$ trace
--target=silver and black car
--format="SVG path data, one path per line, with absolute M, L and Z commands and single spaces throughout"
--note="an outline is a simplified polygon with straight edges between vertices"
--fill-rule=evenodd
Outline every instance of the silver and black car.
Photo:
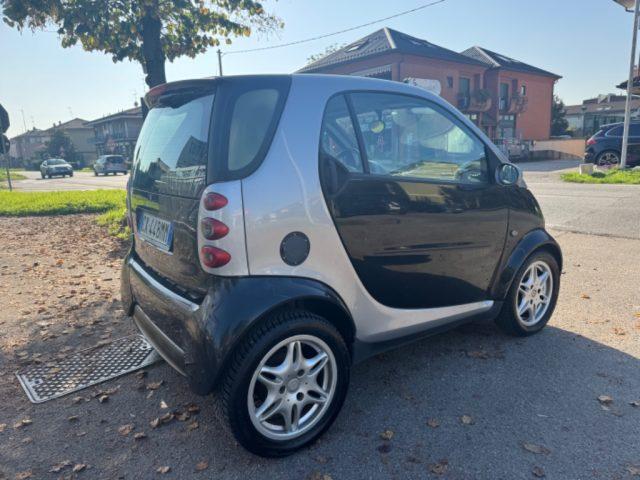
M 475 125 L 444 100 L 419 88 L 395 82 L 346 76 L 286 75 L 225 77 L 168 83 L 154 88 L 145 96 L 149 111 L 139 137 L 128 192 L 128 213 L 134 242 L 123 266 L 122 296 L 126 311 L 154 347 L 201 395 L 217 390 L 228 425 L 241 445 L 263 456 L 285 456 L 317 439 L 333 423 L 345 399 L 352 365 L 377 353 L 472 320 L 493 319 L 504 332 L 524 337 L 541 331 L 550 319 L 558 296 L 562 258 L 559 246 L 546 230 L 540 208 L 518 171 Z
M 51 178 L 54 176 L 60 176 L 64 177 L 68 175 L 68 176 L 73 177 L 73 167 L 68 162 L 63 159 L 52 158 L 44 161 L 40 166 L 41 178 Z
M 97 159 L 93 166 L 94 174 L 96 176 L 100 175 L 119 174 L 117 173 L 127 174 L 128 171 L 125 159 L 122 155 L 103 155 Z

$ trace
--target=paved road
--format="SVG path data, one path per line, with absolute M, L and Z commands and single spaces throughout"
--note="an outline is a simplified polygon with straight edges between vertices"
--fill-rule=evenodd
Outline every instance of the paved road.
M 112 189 L 124 189 L 129 176 L 123 174 L 96 177 L 92 172 L 75 172 L 73 177 L 55 177 L 51 179 L 42 179 L 39 171 L 20 172 L 28 177 L 26 180 L 17 181 L 13 184 L 16 190 L 31 191 L 81 190 Z
M 562 172 L 574 170 L 580 162 L 569 160 L 523 163 L 518 165 L 524 172 L 524 178 L 538 200 L 545 216 L 547 226 L 556 229 L 590 234 L 640 239 L 640 185 L 607 185 L 566 183 L 561 181 L 560 176 Z

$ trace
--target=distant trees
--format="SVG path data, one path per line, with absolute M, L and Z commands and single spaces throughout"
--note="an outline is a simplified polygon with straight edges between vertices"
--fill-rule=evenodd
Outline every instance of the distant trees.
M 140 63 L 146 76 L 146 83 L 150 87 L 166 82 L 165 63 L 183 55 L 193 57 L 206 51 L 208 47 L 231 43 L 230 36 L 250 36 L 254 26 L 258 31 L 267 32 L 284 26 L 279 18 L 266 13 L 261 3 L 254 0 L 90 0 L 61 1 L 57 0 L 0 0 L 0 5 L 4 22 L 20 30 L 27 29 L 36 30 L 55 25 L 63 47 L 67 48 L 80 43 L 83 49 L 89 51 L 101 51 L 112 56 L 114 63 L 126 59 Z
M 61 130 L 55 129 L 49 141 L 46 142 L 45 147 L 45 151 L 49 158 L 62 158 L 70 162 L 75 161 L 76 157 L 76 150 L 69 136 Z
M 311 55 L 307 57 L 307 64 L 310 64 L 327 56 L 341 49 L 345 44 L 336 44 L 338 43 L 327 46 L 323 52 L 316 53 Z
M 567 120 L 565 117 L 565 106 L 562 100 L 556 95 L 554 95 L 552 107 L 551 130 L 551 135 L 554 136 L 566 135 L 569 125 Z

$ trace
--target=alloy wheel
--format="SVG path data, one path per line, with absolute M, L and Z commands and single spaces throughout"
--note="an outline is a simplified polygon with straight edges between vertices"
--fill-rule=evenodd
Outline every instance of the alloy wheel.
M 597 162 L 599 166 L 604 167 L 611 167 L 619 164 L 620 160 L 618 155 L 614 152 L 603 152 L 599 157 Z
M 521 279 L 516 297 L 516 311 L 519 321 L 525 326 L 530 327 L 538 323 L 544 316 L 549 308 L 553 292 L 553 276 L 550 268 L 548 264 L 542 261 L 535 261 L 527 269 Z
M 337 364 L 333 353 L 325 342 L 313 335 L 296 335 L 281 341 L 264 356 L 255 370 L 249 385 L 247 403 L 251 421 L 256 429 L 267 438 L 278 440 L 289 440 L 300 436 L 312 429 L 325 414 L 335 394 L 337 382 Z

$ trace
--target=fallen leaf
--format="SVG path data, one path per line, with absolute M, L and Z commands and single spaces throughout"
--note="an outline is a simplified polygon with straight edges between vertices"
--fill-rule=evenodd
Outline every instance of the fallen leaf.
M 545 455 L 550 453 L 550 450 L 543 446 L 525 442 L 525 443 L 522 444 L 523 448 L 528 451 L 535 454 L 545 454 Z
M 196 463 L 195 470 L 198 471 L 203 471 L 207 469 L 209 465 L 207 461 L 202 461 L 197 464 Z
M 581 298 L 584 299 L 588 299 L 592 298 L 588 295 L 583 293 L 582 295 L 581 293 Z
M 440 425 L 440 421 L 434 418 L 429 418 L 427 421 L 427 425 L 432 428 L 438 428 Z
M 163 409 L 168 409 L 169 407 L 165 401 L 163 400 L 161 400 L 160 404 L 160 408 Z
M 69 416 L 67 420 L 70 422 L 77 422 L 79 419 L 79 417 L 75 415 L 73 416 Z
M 26 444 L 32 443 L 33 440 L 32 437 L 24 437 L 26 438 L 22 439 L 21 443 Z
M 176 415 L 176 419 L 179 421 L 183 422 L 191 418 L 191 415 L 187 412 L 177 412 Z
M 156 470 L 157 473 L 164 474 L 168 473 L 171 469 L 171 467 L 169 466 L 160 466 L 162 467 L 158 467 Z
M 630 401 L 629 404 L 633 407 L 640 407 L 640 400 Z M 0 427 L 0 433 L 2 430 Z M 1 427 L 1 424 L 0 426 Z
M 394 435 L 394 432 L 391 430 L 385 430 L 380 434 L 380 438 L 384 440 L 388 441 L 392 439 Z
M 448 460 L 444 459 L 436 463 L 432 463 L 428 465 L 428 468 L 430 472 L 436 475 L 441 475 L 445 473 L 447 471 L 448 467 Z
M 164 382 L 165 381 L 161 380 L 158 382 L 153 382 L 147 383 L 146 388 L 149 390 L 155 390 L 159 389 L 163 384 Z
M 613 399 L 611 396 L 605 395 L 601 395 L 598 397 L 598 401 L 603 405 L 610 405 L 612 402 L 613 404 Z
M 73 467 L 72 471 L 73 473 L 77 473 L 82 471 L 86 469 L 86 464 L 77 464 Z
M 7 424 L 6 423 L 2 423 L 1 425 L 0 423 L 0 433 L 4 431 L 7 426 Z
M 161 422 L 159 418 L 156 418 L 151 421 L 150 422 L 150 426 L 155 429 L 156 428 L 159 426 L 160 426 Z
M 626 467 L 626 470 L 633 476 L 640 476 L 640 467 L 639 467 L 635 465 L 630 465 Z
M 26 471 L 20 472 L 15 475 L 15 479 L 18 480 L 25 480 L 32 477 L 33 474 L 31 470 Z
M 200 407 L 197 405 L 192 403 L 187 406 L 187 410 L 188 412 L 196 414 L 200 412 Z
M 25 418 L 14 424 L 13 427 L 14 429 L 18 429 L 28 425 L 32 424 L 32 420 L 28 418 Z
M 490 356 L 487 352 L 479 350 L 480 351 L 467 351 L 466 353 L 468 357 L 480 359 L 488 359 Z
M 136 440 L 140 440 L 146 438 L 146 434 L 143 432 L 136 432 L 135 434 L 134 432 L 133 438 Z
M 306 480 L 332 480 L 332 478 L 330 475 L 321 473 L 316 471 L 316 472 L 311 473 L 310 475 L 306 477 Z
M 99 403 L 104 403 L 109 400 L 109 396 L 105 394 L 101 394 L 103 395 L 98 396 L 98 399 Z
M 199 425 L 197 421 L 194 421 L 187 425 L 187 431 L 191 431 L 196 429 L 199 428 Z
M 472 425 L 476 422 L 474 420 L 471 416 L 467 415 L 462 415 L 460 418 L 460 420 L 463 425 Z
M 544 471 L 541 467 L 537 466 L 536 466 L 532 469 L 532 473 L 535 477 L 540 478 L 544 478 L 546 475 Z
M 80 396 L 77 396 L 73 398 L 72 401 L 73 404 L 78 404 L 85 400 L 84 398 Z
M 53 465 L 49 471 L 51 473 L 57 473 L 61 471 L 64 468 L 71 465 L 72 462 L 70 460 L 66 460 L 64 461 Z
M 119 434 L 123 436 L 127 436 L 133 430 L 134 426 L 133 424 L 127 424 L 119 427 L 118 430 Z

